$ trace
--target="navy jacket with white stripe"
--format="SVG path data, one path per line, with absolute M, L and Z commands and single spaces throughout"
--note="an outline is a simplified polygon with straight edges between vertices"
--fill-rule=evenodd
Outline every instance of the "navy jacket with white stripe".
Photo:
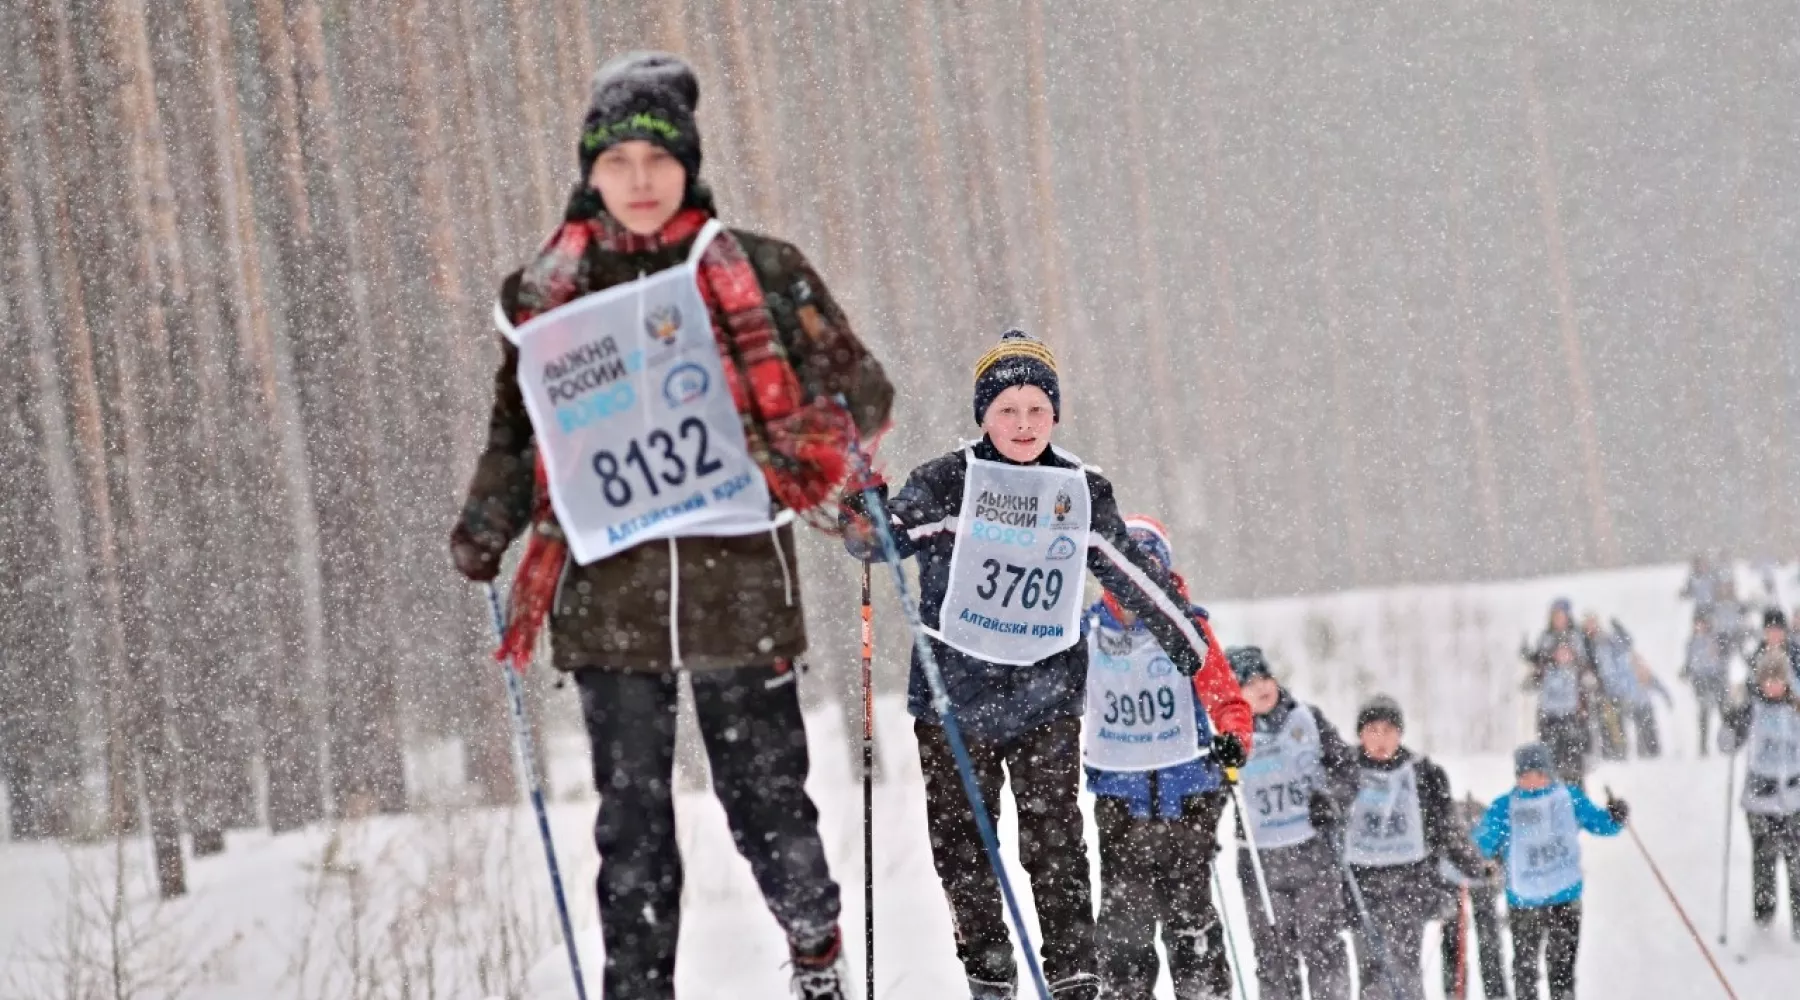
M 968 656 L 933 638 L 932 644 L 963 734 L 974 743 L 1005 744 L 1054 719 L 1083 715 L 1088 652 L 1084 641 L 1035 664 L 1020 666 L 995 663 Z M 1092 470 L 1087 471 L 1092 513 L 1087 567 L 1098 582 L 1143 621 L 1184 675 L 1192 676 L 1203 664 L 1207 643 L 1188 615 L 1187 605 L 1167 573 L 1130 539 L 1109 481 Z M 947 589 L 967 466 L 965 452 L 960 449 L 919 466 L 888 502 L 899 554 L 918 561 L 921 614 L 928 629 L 938 631 L 940 611 Z M 919 720 L 937 722 L 922 666 L 915 649 L 909 680 L 909 711 Z M 852 555 L 869 562 L 881 561 L 880 546 L 864 532 L 846 532 L 846 546 Z M 1012 464 L 985 437 L 972 447 L 977 459 Z M 1036 464 L 1075 469 L 1076 463 L 1048 447 Z M 1070 592 L 1066 599 L 1084 600 L 1082 593 Z

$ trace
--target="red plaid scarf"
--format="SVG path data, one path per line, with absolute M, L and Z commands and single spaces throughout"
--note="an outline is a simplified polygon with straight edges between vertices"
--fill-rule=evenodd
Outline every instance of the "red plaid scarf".
M 726 229 L 713 239 L 698 261 L 698 286 L 710 313 L 723 368 L 736 407 L 741 416 L 750 453 L 763 472 L 773 498 L 817 526 L 835 526 L 835 519 L 822 515 L 849 471 L 849 451 L 855 440 L 855 425 L 841 407 L 819 399 L 808 405 L 802 385 L 779 340 L 755 270 L 735 237 Z M 585 294 L 581 279 L 586 252 L 592 244 L 615 253 L 644 253 L 681 245 L 695 239 L 711 216 L 707 211 L 691 207 L 678 213 L 653 236 L 636 235 L 606 215 L 563 222 L 521 276 L 519 324 Z M 548 616 L 567 555 L 566 541 L 555 524 L 542 457 L 535 469 L 533 530 L 514 581 L 508 627 L 498 657 L 522 668 L 529 662 L 544 621 Z

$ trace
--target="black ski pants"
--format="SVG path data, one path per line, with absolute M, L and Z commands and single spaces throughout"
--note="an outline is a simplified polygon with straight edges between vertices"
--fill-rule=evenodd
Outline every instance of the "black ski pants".
M 597 890 L 605 950 L 604 995 L 611 1000 L 671 1000 L 673 996 L 683 878 L 672 787 L 676 739 L 678 675 L 589 669 L 576 673 L 600 802 L 594 837 L 601 861 Z M 768 906 L 791 941 L 814 944 L 834 933 L 839 913 L 839 891 L 829 872 L 814 805 L 804 789 L 809 759 L 794 670 L 785 664 L 695 673 L 691 678 L 699 726 L 711 767 L 713 782 L 739 852 L 748 862 Z
M 1217 829 L 1227 796 L 1221 791 L 1185 798 L 1180 818 L 1133 818 L 1128 803 L 1116 798 L 1097 798 L 1094 811 L 1099 835 L 1101 898 L 1096 937 L 1106 997 L 1147 998 L 1153 994 L 1161 964 L 1155 948 L 1159 924 L 1177 1000 L 1222 1000 L 1232 992 L 1231 970 L 1226 957 L 1221 919 L 1212 899 L 1213 863 L 1218 848 Z
M 1441 914 L 1446 888 L 1430 861 L 1390 867 L 1357 867 L 1352 869 L 1368 910 L 1367 917 L 1373 927 L 1359 923 L 1355 934 L 1360 1000 L 1424 1000 L 1423 939 L 1427 923 Z
M 1349 1000 L 1351 994 L 1350 953 L 1342 932 L 1353 926 L 1342 873 L 1330 835 L 1320 834 L 1301 844 L 1261 851 L 1275 922 L 1272 926 L 1260 907 L 1252 862 L 1247 851 L 1241 849 L 1237 866 L 1254 942 L 1260 998 L 1273 1000 Z
M 1561 781 L 1575 787 L 1585 787 L 1586 756 L 1589 746 L 1588 724 L 1580 714 L 1561 716 L 1540 713 L 1538 720 L 1539 739 L 1548 746 Z
M 1548 1000 L 1574 1000 L 1576 993 L 1576 967 L 1581 931 L 1581 902 L 1577 901 L 1550 906 L 1512 909 L 1509 915 L 1513 952 L 1513 982 L 1516 1000 L 1539 1000 L 1540 951 L 1549 988 Z
M 1800 939 L 1800 812 L 1781 816 L 1747 815 L 1751 841 L 1752 883 L 1752 900 L 1754 920 L 1759 924 L 1767 925 L 1774 921 L 1778 908 L 1778 871 L 1785 863 L 1792 934 Z
M 1009 782 L 1018 808 L 1018 857 L 1029 877 L 1042 939 L 1040 945 L 1043 971 L 1052 984 L 1067 983 L 1090 991 L 1097 985 L 1090 869 L 1078 797 L 1081 775 L 1079 718 L 1057 718 L 1005 743 L 971 743 L 968 748 L 985 808 L 998 825 L 1002 785 Z M 1018 980 L 1002 895 L 987 856 L 947 739 L 939 724 L 920 720 L 915 727 L 925 785 L 929 832 L 934 864 L 949 901 L 955 925 L 958 954 L 971 983 L 1008 984 Z
M 1488 1000 L 1505 1000 L 1508 996 L 1500 918 L 1497 907 L 1499 893 L 1490 885 L 1483 884 L 1470 887 L 1468 896 L 1471 918 L 1467 926 L 1458 918 L 1447 922 L 1440 940 L 1445 996 L 1461 1000 L 1479 977 L 1482 994 Z M 1473 942 L 1479 950 L 1479 967 L 1471 965 L 1470 942 L 1461 940 L 1471 927 Z M 1456 991 L 1459 955 L 1463 964 L 1464 992 Z

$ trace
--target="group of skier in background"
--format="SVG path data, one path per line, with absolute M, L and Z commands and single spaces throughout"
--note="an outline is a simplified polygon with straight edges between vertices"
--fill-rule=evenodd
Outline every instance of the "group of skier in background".
M 807 643 L 791 523 L 796 515 L 841 534 L 848 554 L 867 563 L 914 559 L 920 634 L 908 679 L 934 863 L 954 920 L 956 949 L 974 1000 L 1018 997 L 1020 981 L 992 830 L 1008 783 L 1018 810 L 1017 853 L 1032 886 L 1042 957 L 1027 943 L 1030 989 L 1059 999 L 1149 997 L 1159 975 L 1158 934 L 1178 998 L 1224 1000 L 1239 975 L 1213 863 L 1230 803 L 1262 998 L 1346 998 L 1357 981 L 1363 998 L 1422 999 L 1426 924 L 1445 920 L 1445 987 L 1458 993 L 1470 978 L 1464 911 L 1472 915 L 1487 997 L 1506 996 L 1497 902 L 1505 894 L 1516 997 L 1536 998 L 1542 963 L 1554 998 L 1572 997 L 1581 919 L 1580 833 L 1617 835 L 1629 817 L 1623 801 L 1597 806 L 1582 788 L 1590 740 L 1607 756 L 1660 752 L 1651 698 L 1659 690 L 1623 630 L 1559 603 L 1530 658 L 1542 738 L 1515 753 L 1516 787 L 1486 805 L 1455 798 L 1444 768 L 1406 746 L 1403 707 L 1378 695 L 1359 708 L 1350 744 L 1320 710 L 1287 691 L 1258 647 L 1222 648 L 1179 573 L 1168 535 L 1152 517 L 1124 517 L 1110 481 L 1050 440 L 1064 417 L 1061 372 L 1049 345 L 1013 329 L 974 363 L 972 416 L 982 435 L 914 469 L 894 491 L 868 466 L 867 449 L 889 425 L 894 389 L 808 260 L 792 244 L 720 225 L 700 173 L 699 84 L 688 64 L 666 53 L 629 53 L 596 74 L 576 151 L 581 174 L 561 224 L 537 255 L 501 286 L 502 342 L 488 437 L 449 546 L 457 569 L 471 581 L 494 581 L 509 544 L 528 536 L 511 593 L 501 653 L 522 665 L 548 626 L 555 666 L 576 678 L 593 759 L 605 995 L 612 1000 L 672 999 L 683 887 L 672 784 L 678 689 L 689 678 L 715 790 L 735 839 L 790 947 L 793 996 L 821 1000 L 849 997 L 839 901 L 805 783 L 810 765 L 795 681 Z M 1751 747 L 1746 796 L 1761 875 L 1800 838 L 1792 687 L 1766 667 L 1794 651 L 1784 636 L 1759 653 L 1748 696 L 1729 701 L 1705 637 L 1718 633 L 1717 600 L 1706 602 L 1685 677 L 1719 696 L 1726 747 Z M 1100 862 L 1096 908 L 1079 793 L 1093 792 Z

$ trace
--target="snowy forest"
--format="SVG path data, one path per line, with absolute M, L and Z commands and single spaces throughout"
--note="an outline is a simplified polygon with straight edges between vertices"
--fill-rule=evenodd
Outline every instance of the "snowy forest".
M 199 856 L 222 850 L 224 829 L 408 808 L 403 748 L 424 735 L 462 740 L 471 779 L 498 803 L 514 801 L 513 763 L 484 604 L 451 570 L 444 543 L 484 434 L 499 343 L 490 324 L 496 281 L 538 247 L 576 179 L 575 147 L 590 72 L 609 55 L 646 46 L 684 53 L 702 77 L 707 177 L 730 224 L 785 234 L 808 252 L 900 390 L 882 462 L 898 471 L 967 437 L 969 362 L 1010 323 L 1037 333 L 1063 358 L 1069 449 L 1107 470 L 1130 507 L 1160 514 L 1184 551 L 1197 599 L 1247 599 L 1375 585 L 1497 579 L 1680 560 L 1697 550 L 1800 552 L 1800 194 L 1800 14 L 1792 3 L 1577 5 L 1534 0 L 1417 4 L 1023 0 L 4 0 L 0 19 L 0 738 L 14 838 L 138 831 L 138 771 L 159 840 L 185 827 Z M 805 561 L 817 679 L 807 697 L 851 703 L 855 569 L 813 540 Z M 552 680 L 530 676 L 540 712 Z

